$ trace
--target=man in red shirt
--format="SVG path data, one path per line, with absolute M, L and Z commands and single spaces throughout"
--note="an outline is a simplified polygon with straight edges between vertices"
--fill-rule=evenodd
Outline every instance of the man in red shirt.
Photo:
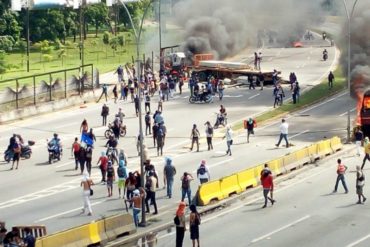
M 102 177 L 101 183 L 102 182 L 104 185 L 106 182 L 106 176 L 108 164 L 108 158 L 105 153 L 106 152 L 101 152 L 101 155 L 97 163 L 97 166 L 100 162 L 100 166 L 99 167 L 101 171 Z
M 267 204 L 267 200 L 271 200 L 270 201 L 272 205 L 275 203 L 275 200 L 273 200 L 273 188 L 274 190 L 273 178 L 272 173 L 267 170 L 261 173 L 261 184 L 263 188 L 263 195 L 265 200 L 264 202 L 264 206 L 261 208 L 266 208 Z M 268 194 L 271 193 L 271 197 L 268 197 Z

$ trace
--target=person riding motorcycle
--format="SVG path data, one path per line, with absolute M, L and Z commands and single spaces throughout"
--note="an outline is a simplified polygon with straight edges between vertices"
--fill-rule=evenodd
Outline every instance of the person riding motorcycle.
M 323 55 L 323 60 L 326 60 L 328 57 L 328 51 L 325 49 L 324 48 Z
M 60 138 L 58 138 L 58 134 L 54 133 L 53 138 L 49 141 L 48 145 L 50 148 L 50 150 L 56 154 L 60 154 L 62 151 L 62 146 Z

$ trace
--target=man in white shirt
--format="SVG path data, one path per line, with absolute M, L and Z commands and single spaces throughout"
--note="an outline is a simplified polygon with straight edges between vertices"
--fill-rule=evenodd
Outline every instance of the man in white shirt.
M 276 147 L 279 147 L 280 144 L 283 138 L 284 138 L 286 143 L 286 147 L 289 148 L 288 137 L 288 130 L 289 126 L 287 122 L 286 123 L 285 119 L 282 119 L 282 124 L 280 126 L 280 137 L 278 143 L 277 142 Z

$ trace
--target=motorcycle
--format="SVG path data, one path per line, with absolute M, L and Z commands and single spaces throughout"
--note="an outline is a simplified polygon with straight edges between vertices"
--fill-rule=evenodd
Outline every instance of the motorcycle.
M 191 104 L 196 103 L 211 103 L 213 102 L 213 98 L 211 94 L 208 94 L 203 98 L 201 94 L 197 94 L 199 95 L 192 95 L 189 97 L 189 101 Z
M 108 128 L 105 132 L 104 135 L 108 140 L 111 135 L 114 135 L 113 128 L 113 124 L 111 123 L 108 124 Z M 126 134 L 126 126 L 125 124 L 121 124 L 120 131 L 120 137 L 124 137 Z
M 33 141 L 28 141 L 28 144 L 26 145 L 21 144 L 21 150 L 20 157 L 25 159 L 29 159 L 31 157 L 32 151 L 31 146 L 35 144 L 35 142 Z M 4 160 L 9 163 L 13 158 L 14 153 L 12 149 L 7 149 L 4 154 Z
M 60 161 L 62 153 L 62 148 L 59 146 L 48 142 L 48 151 L 49 155 L 48 156 L 48 160 L 49 164 L 52 164 L 55 160 Z
M 221 114 L 219 113 L 217 113 L 216 121 L 214 125 L 214 129 L 216 129 L 221 125 L 223 125 L 225 127 L 227 124 L 227 117 L 225 116 L 221 116 Z

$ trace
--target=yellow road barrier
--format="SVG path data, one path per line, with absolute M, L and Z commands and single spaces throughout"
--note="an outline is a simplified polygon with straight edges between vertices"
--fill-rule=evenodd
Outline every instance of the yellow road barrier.
M 212 201 L 215 200 L 221 200 L 224 198 L 220 188 L 220 181 L 218 180 L 214 180 L 216 181 L 211 181 L 203 184 L 199 186 L 198 193 L 198 204 L 202 206 L 207 205 Z
M 238 177 L 237 174 L 232 174 L 234 175 L 224 177 L 220 179 L 220 189 L 222 193 L 224 198 L 228 197 L 232 194 L 239 194 L 242 190 L 239 185 L 238 181 Z

